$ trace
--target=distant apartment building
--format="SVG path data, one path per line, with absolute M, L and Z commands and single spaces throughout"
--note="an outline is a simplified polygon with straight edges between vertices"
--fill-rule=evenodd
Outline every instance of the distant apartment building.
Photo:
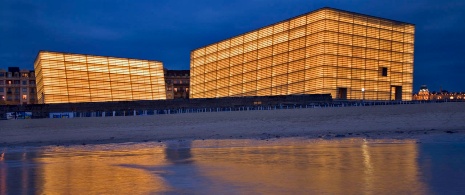
M 303 94 L 328 94 L 337 99 L 398 100 L 412 100 L 412 94 L 415 26 L 408 23 L 361 14 L 330 8 L 323 8 L 230 38 L 191 51 L 191 77 L 190 98 L 240 97 L 245 96 L 265 96 Z
M 190 70 L 169 70 L 165 69 L 164 72 L 166 91 L 167 99 L 188 99 L 189 97 L 190 74 Z
M 0 105 L 10 105 L 29 104 L 33 104 L 37 103 L 36 93 L 36 89 L 35 76 L 34 71 L 27 70 L 23 69 L 21 71 L 19 67 L 8 67 L 8 70 L 0 69 Z
M 162 62 L 157 61 L 123 58 L 67 53 L 40 51 L 34 65 L 37 84 L 38 103 L 67 103 L 90 102 L 125 101 L 150 100 L 166 100 L 165 82 Z
M 430 92 L 428 89 L 426 85 L 422 85 L 419 92 L 413 95 L 412 99 L 414 100 L 433 101 L 465 101 L 465 93 L 463 92 L 450 92 L 446 90 L 439 90 L 439 92 L 434 92 L 436 91 Z

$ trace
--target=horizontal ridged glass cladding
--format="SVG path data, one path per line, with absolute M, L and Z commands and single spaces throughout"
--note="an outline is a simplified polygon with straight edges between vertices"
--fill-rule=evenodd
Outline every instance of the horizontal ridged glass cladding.
M 36 77 L 37 89 L 37 98 L 39 103 L 67 103 L 90 102 L 123 101 L 146 100 L 161 100 L 166 99 L 166 95 L 163 68 L 163 63 L 156 61 L 141 60 L 87 55 L 50 52 L 42 52 L 39 53 L 34 65 Z
M 346 88 L 346 99 L 392 100 L 395 92 L 394 86 L 401 87 L 402 100 L 411 100 L 413 75 L 414 25 L 328 8 L 326 8 L 269 26 L 198 49 L 191 52 L 191 98 L 208 98 L 238 96 L 258 96 L 304 94 L 330 94 L 337 98 L 338 88 Z M 383 69 L 388 71 L 383 75 Z

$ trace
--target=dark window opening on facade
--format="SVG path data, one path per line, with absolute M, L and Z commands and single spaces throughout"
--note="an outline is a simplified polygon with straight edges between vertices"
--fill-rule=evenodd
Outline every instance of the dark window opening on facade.
M 388 68 L 386 67 L 382 67 L 381 75 L 387 77 L 388 75 Z
M 337 93 L 337 99 L 347 99 L 347 88 L 338 88 Z

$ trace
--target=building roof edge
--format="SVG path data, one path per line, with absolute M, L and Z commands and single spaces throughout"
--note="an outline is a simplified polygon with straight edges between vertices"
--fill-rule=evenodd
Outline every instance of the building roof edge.
M 57 51 L 43 50 L 39 50 L 38 54 L 37 52 L 36 60 L 37 60 L 40 53 L 45 52 L 54 53 L 67 54 L 82 55 L 89 56 L 106 57 L 114 58 L 127 59 L 137 60 L 152 61 L 162 63 L 164 62 L 157 60 L 142 59 L 132 58 L 123 57 L 109 56 L 103 55 L 87 54 L 79 53 L 61 52 Z
M 404 22 L 399 21 L 385 18 L 358 13 L 330 7 L 323 7 L 318 9 L 308 12 L 283 20 L 255 29 L 227 38 L 202 46 L 191 50 L 191 53 L 196 50 L 207 47 L 214 44 L 230 39 L 244 35 L 250 32 L 256 31 L 275 25 L 284 22 L 289 21 L 296 18 L 313 13 L 323 10 L 332 10 L 340 12 L 344 12 L 346 13 L 359 15 L 363 16 L 368 17 L 385 20 L 393 22 L 398 23 L 406 24 L 415 26 L 415 24 Z

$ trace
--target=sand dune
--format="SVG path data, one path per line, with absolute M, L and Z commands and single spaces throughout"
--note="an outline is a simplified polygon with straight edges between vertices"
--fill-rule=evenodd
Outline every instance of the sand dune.
M 273 139 L 287 137 L 321 138 L 344 137 L 397 138 L 405 138 L 447 135 L 463 136 L 465 132 L 465 103 L 434 103 L 430 104 L 398 105 L 355 107 L 318 108 L 263 111 L 246 111 L 207 113 L 198 113 L 167 115 L 90 118 L 15 120 L 0 122 L 0 146 L 7 146 L 63 144 L 80 144 L 124 142 L 157 141 L 180 139 L 221 139 L 236 138 Z

